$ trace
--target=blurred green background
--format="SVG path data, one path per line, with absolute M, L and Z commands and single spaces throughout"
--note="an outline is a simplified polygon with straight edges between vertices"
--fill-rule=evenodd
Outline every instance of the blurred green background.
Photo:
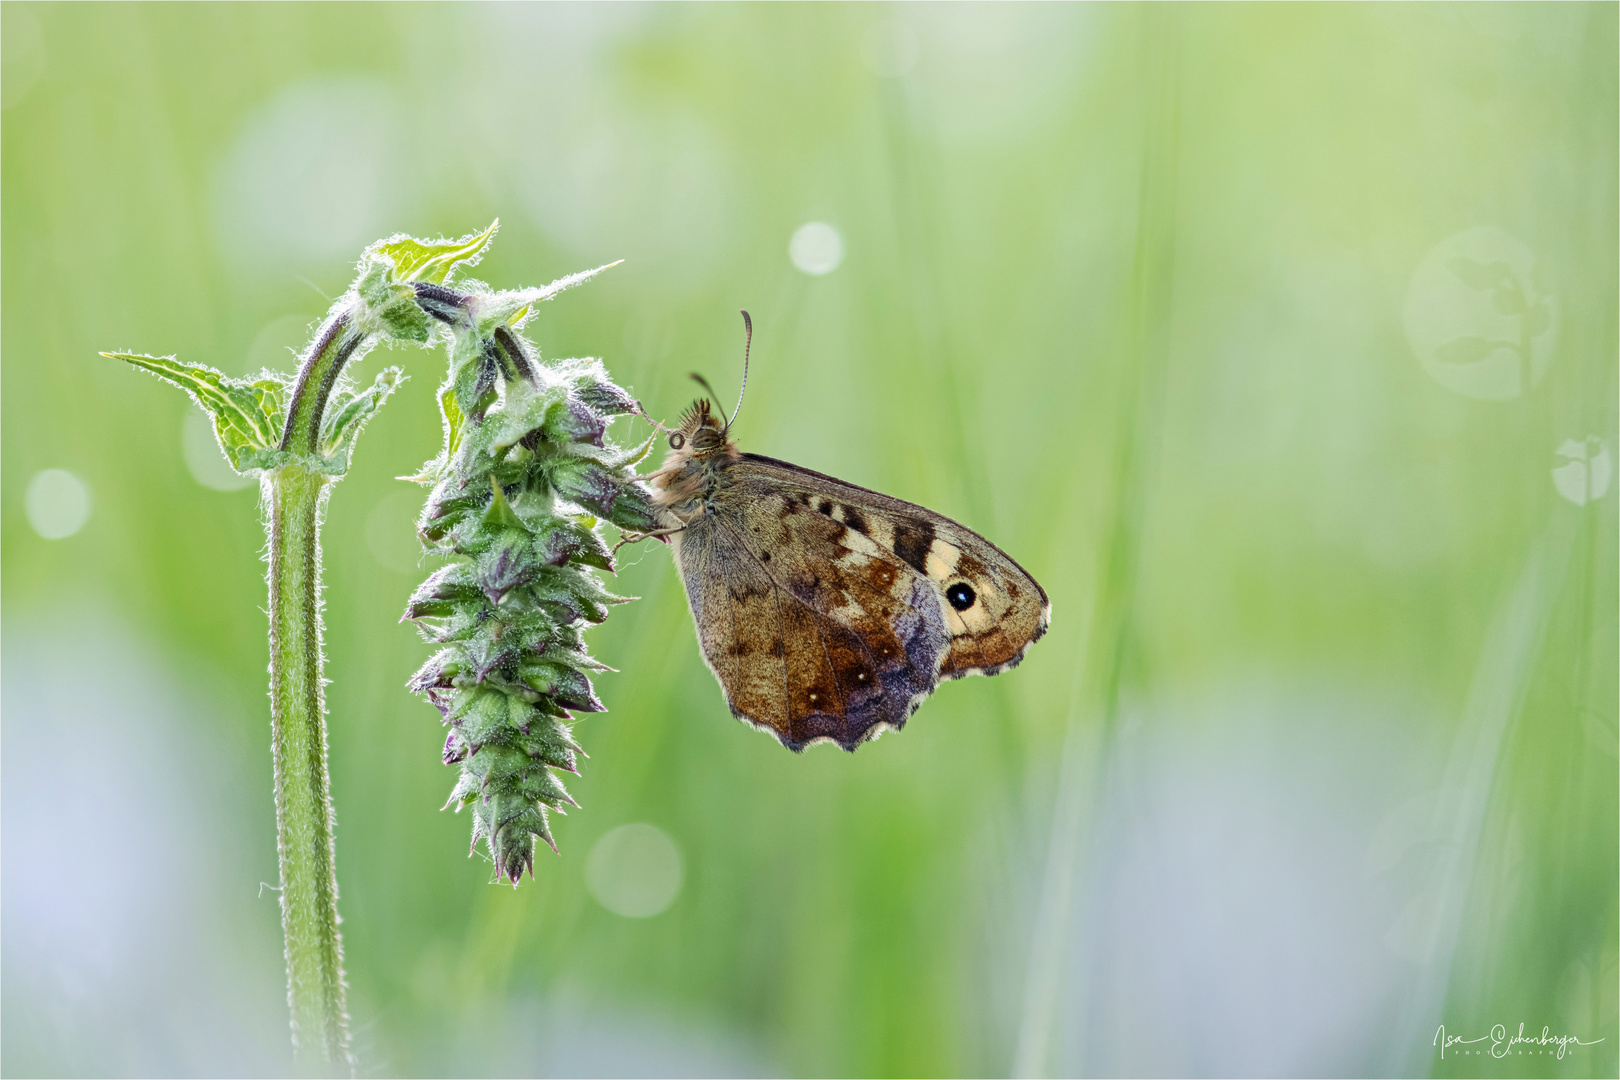
M 906 728 L 851 756 L 823 746 L 796 757 L 731 720 L 699 656 L 677 576 L 655 544 L 630 553 L 616 589 L 642 597 L 591 635 L 608 712 L 577 729 L 590 756 L 535 883 L 496 889 L 447 797 L 437 713 L 402 688 L 429 651 L 398 618 L 419 569 L 410 526 L 421 490 L 396 480 L 436 452 L 438 353 L 396 352 L 413 379 L 369 428 L 325 532 L 332 759 L 341 900 L 356 1045 L 363 1075 L 1617 1074 L 1616 6 L 61 5 L 0 6 L 3 416 L 3 1070 L 6 1075 L 271 1075 L 289 1069 L 269 771 L 262 545 L 254 488 L 236 486 L 183 396 L 97 352 L 170 352 L 238 374 L 288 363 L 368 242 L 394 232 L 458 235 L 502 219 L 480 278 L 517 287 L 619 258 L 625 265 L 548 305 L 529 330 L 547 356 L 596 355 L 659 416 L 678 414 L 695 367 L 732 392 L 746 306 L 757 327 L 742 445 L 928 505 L 986 534 L 1040 578 L 1054 601 L 1054 629 L 1014 674 L 946 685 Z M 1491 1058 L 1491 1027 L 1598 1042 Z M 1438 1052 L 1438 1028 L 1472 1042 Z

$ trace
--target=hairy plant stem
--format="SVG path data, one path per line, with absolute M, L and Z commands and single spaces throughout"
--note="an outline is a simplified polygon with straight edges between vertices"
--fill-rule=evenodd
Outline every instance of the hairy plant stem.
M 294 463 L 268 473 L 263 480 L 269 550 L 269 575 L 272 729 L 282 913 L 293 1039 L 300 1069 L 321 1075 L 350 1074 L 341 938 L 338 927 L 336 874 L 324 700 L 319 529 L 332 478 Z M 327 326 L 307 356 L 288 413 L 282 448 L 313 452 L 325 403 L 338 372 L 359 343 L 341 316 Z
M 323 693 L 319 579 L 319 525 L 330 478 L 291 465 L 266 476 L 264 486 L 268 505 L 272 728 L 282 911 L 293 1035 L 300 1065 L 323 1072 L 347 1071 L 347 1039 L 342 970 Z
M 453 241 L 423 241 L 397 234 L 365 249 L 352 285 L 336 303 L 294 375 L 266 370 L 248 378 L 234 378 L 208 365 L 136 353 L 103 353 L 178 386 L 211 418 L 220 449 L 237 474 L 260 477 L 268 550 L 269 632 L 274 788 L 291 1029 L 298 1071 L 307 1075 L 352 1075 L 356 1067 L 348 1047 L 324 697 L 319 531 L 330 487 L 348 470 L 356 440 L 367 422 L 405 378 L 399 366 L 386 368 L 367 386 L 357 388 L 342 378 L 345 367 L 375 340 L 426 345 L 433 337 L 433 317 L 419 302 L 416 286 L 437 286 L 460 266 L 478 261 L 497 227 Z M 555 285 L 554 292 L 585 278 L 576 275 Z M 527 304 L 551 295 L 531 290 Z

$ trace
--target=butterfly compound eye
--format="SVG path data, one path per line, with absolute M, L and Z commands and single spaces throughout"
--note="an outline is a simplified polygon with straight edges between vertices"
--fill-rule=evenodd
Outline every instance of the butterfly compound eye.
M 681 433 L 677 432 L 671 434 L 668 439 L 668 444 L 671 449 L 679 450 L 685 445 L 685 437 Z
M 948 587 L 946 591 L 946 598 L 954 609 L 959 612 L 965 611 L 974 605 L 977 599 L 976 594 L 970 586 L 962 582 L 958 582 Z

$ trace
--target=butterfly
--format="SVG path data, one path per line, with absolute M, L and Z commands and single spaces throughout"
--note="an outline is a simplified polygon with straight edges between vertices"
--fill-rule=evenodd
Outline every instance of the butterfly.
M 1049 626 L 1050 605 L 1044 590 L 1018 563 L 982 536 L 937 512 L 782 461 L 738 450 L 728 433 L 742 400 L 729 418 L 700 398 L 668 434 L 669 451 L 660 469 L 647 478 L 660 528 L 649 534 L 669 542 L 686 591 L 702 651 L 735 717 L 772 734 L 791 751 L 828 740 L 849 751 L 889 729 L 899 730 L 941 681 L 977 674 L 994 675 L 1016 666 Z M 746 330 L 743 382 L 745 392 L 752 320 L 743 312 Z

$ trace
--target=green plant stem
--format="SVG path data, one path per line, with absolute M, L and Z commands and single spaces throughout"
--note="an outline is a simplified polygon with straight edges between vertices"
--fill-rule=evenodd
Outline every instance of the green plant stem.
M 265 476 L 269 565 L 272 728 L 282 912 L 293 1039 L 300 1068 L 324 1075 L 351 1073 L 338 916 L 333 823 L 327 755 L 320 597 L 320 524 L 332 477 L 290 464 Z M 339 371 L 359 343 L 344 316 L 329 322 L 306 358 L 287 415 L 282 447 L 314 454 L 325 403 Z
M 264 484 L 268 512 L 272 727 L 282 912 L 293 1036 L 300 1066 L 324 1073 L 349 1072 L 341 940 L 338 928 L 336 881 L 323 688 L 319 579 L 320 558 L 319 527 L 330 479 L 299 466 L 288 466 L 266 476 Z
M 301 366 L 298 379 L 287 413 L 281 449 L 310 454 L 319 453 L 319 437 L 326 404 L 342 368 L 363 341 L 364 335 L 353 332 L 348 313 L 333 317 L 325 326 Z

